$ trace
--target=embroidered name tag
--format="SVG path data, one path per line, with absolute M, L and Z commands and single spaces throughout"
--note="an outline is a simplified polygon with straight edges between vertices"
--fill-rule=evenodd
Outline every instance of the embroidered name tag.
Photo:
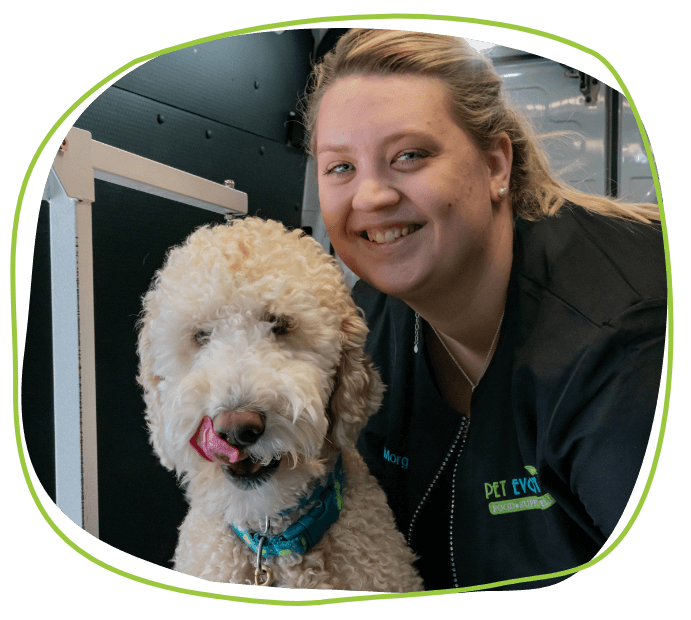
M 391 463 L 399 466 L 403 469 L 407 469 L 409 464 L 408 458 L 393 454 L 384 446 L 384 459 Z

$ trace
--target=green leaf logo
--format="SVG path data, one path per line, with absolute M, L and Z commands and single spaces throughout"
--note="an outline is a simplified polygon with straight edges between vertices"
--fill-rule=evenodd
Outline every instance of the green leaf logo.
M 524 467 L 531 475 L 536 476 L 537 474 L 537 470 L 532 466 L 524 466 Z

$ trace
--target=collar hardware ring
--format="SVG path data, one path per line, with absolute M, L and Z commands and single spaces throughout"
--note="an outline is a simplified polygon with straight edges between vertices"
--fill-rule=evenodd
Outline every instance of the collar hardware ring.
M 254 586 L 270 586 L 273 580 L 272 571 L 270 567 L 266 566 L 262 566 L 262 568 L 255 568 L 255 579 Z M 265 578 L 262 582 L 262 572 L 265 576 Z
M 263 546 L 266 536 L 261 536 L 258 547 L 257 558 L 255 572 L 255 580 L 254 585 L 259 586 L 270 586 L 273 580 L 272 572 L 270 567 L 263 565 L 262 560 L 262 554 Z M 267 517 L 266 533 L 268 534 L 268 519 Z M 263 573 L 267 576 L 262 580 Z

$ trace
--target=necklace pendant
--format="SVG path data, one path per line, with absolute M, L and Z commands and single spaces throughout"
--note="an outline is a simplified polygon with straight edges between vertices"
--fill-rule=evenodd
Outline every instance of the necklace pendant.
M 416 343 L 414 346 L 414 353 L 417 353 L 418 351 L 418 347 Z

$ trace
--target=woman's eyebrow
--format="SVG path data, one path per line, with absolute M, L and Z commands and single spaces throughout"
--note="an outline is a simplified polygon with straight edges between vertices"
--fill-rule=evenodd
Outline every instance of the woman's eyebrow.
M 380 141 L 380 146 L 385 147 L 401 139 L 408 138 L 430 139 L 430 135 L 424 131 L 416 130 L 403 130 L 387 136 Z M 350 146 L 347 144 L 327 144 L 329 143 L 318 146 L 317 150 L 317 154 L 324 152 L 343 153 L 350 150 Z

